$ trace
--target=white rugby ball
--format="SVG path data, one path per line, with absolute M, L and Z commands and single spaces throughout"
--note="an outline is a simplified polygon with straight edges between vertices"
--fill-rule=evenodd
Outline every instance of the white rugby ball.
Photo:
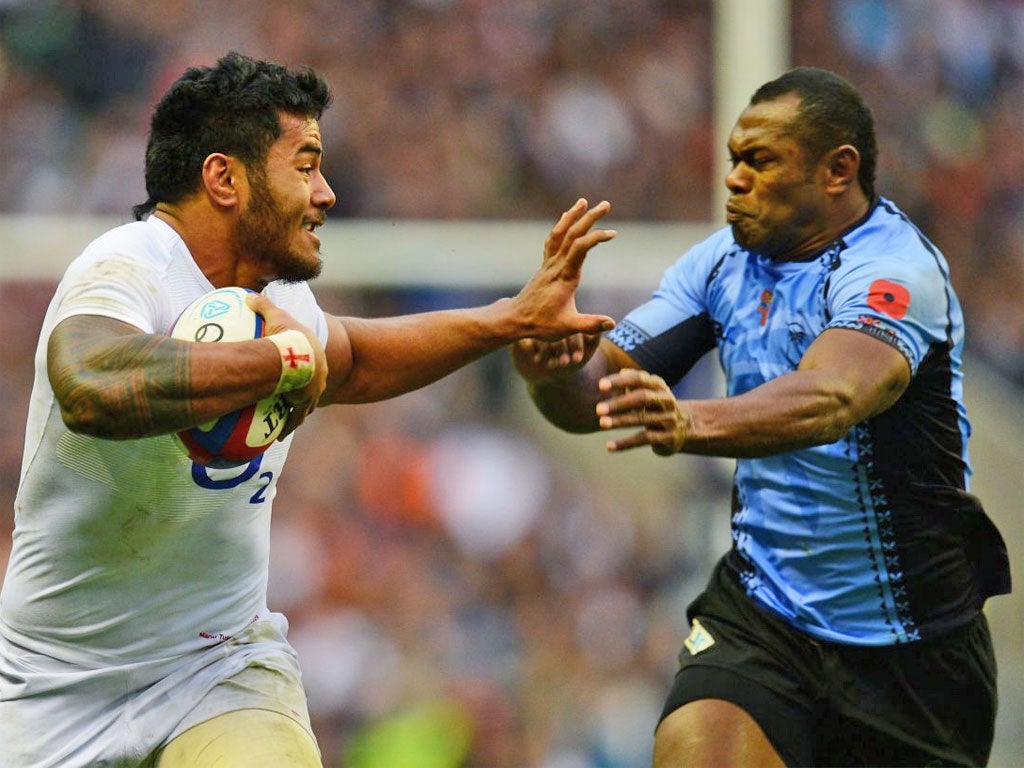
M 273 395 L 222 417 L 175 434 L 176 442 L 195 463 L 217 468 L 232 467 L 247 463 L 270 447 L 280 434 L 289 411 L 288 405 L 281 395 Z M 169 333 L 173 338 L 200 343 L 240 341 L 263 337 L 264 323 L 262 316 L 248 307 L 244 297 L 253 291 L 238 287 L 226 287 L 211 291 L 192 302 L 176 320 Z

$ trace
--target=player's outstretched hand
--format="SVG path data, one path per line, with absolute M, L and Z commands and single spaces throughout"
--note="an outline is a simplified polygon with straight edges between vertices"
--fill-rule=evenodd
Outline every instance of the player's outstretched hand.
M 251 309 L 263 316 L 265 324 L 265 336 L 289 330 L 299 330 L 308 338 L 315 357 L 315 367 L 313 376 L 304 387 L 283 393 L 283 397 L 290 407 L 290 412 L 279 439 L 282 439 L 295 430 L 316 407 L 326 386 L 328 369 L 325 352 L 322 344 L 311 330 L 299 322 L 289 313 L 276 305 L 262 294 L 249 294 L 246 299 Z
M 640 369 L 625 369 L 600 379 L 599 388 L 603 398 L 596 407 L 600 428 L 605 430 L 636 427 L 640 430 L 622 438 L 606 442 L 607 451 L 614 452 L 647 445 L 659 456 L 669 456 L 680 451 L 691 428 L 692 423 L 689 415 L 682 409 L 666 382 L 660 377 Z
M 576 310 L 575 293 L 581 278 L 582 265 L 589 250 L 597 244 L 610 240 L 617 234 L 614 230 L 593 229 L 594 224 L 611 210 L 610 202 L 604 201 L 590 208 L 585 199 L 580 199 L 571 208 L 564 212 L 547 237 L 541 266 L 513 300 L 516 304 L 516 313 L 526 327 L 524 336 L 549 341 L 555 341 L 574 334 L 596 334 L 615 327 L 612 318 L 602 315 L 581 314 Z

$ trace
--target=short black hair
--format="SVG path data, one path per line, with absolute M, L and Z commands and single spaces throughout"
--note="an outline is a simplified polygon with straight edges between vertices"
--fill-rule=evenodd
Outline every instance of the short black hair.
M 873 199 L 878 152 L 874 121 L 871 111 L 855 87 L 836 73 L 823 69 L 811 67 L 797 67 L 758 88 L 751 98 L 750 105 L 773 100 L 789 94 L 797 94 L 801 101 L 790 131 L 815 161 L 831 150 L 844 144 L 850 144 L 858 150 L 861 161 L 857 180 L 869 200 Z
M 137 221 L 153 211 L 158 203 L 179 201 L 200 187 L 202 164 L 210 154 L 219 152 L 237 157 L 249 168 L 261 168 L 269 148 L 281 136 L 280 112 L 318 120 L 334 98 L 323 77 L 310 68 L 290 68 L 274 62 L 257 60 L 232 51 L 218 60 L 213 67 L 190 67 L 173 83 L 157 104 L 152 117 L 145 159 L 146 202 L 132 207 Z

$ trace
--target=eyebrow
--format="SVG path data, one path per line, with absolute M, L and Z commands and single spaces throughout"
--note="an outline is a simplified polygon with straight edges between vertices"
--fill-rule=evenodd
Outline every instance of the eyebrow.
M 317 144 L 312 143 L 308 143 L 299 147 L 296 152 L 296 156 L 309 153 L 322 157 L 323 151 L 322 147 Z
M 764 143 L 759 143 L 740 148 L 734 148 L 730 142 L 726 147 L 726 148 L 730 156 L 740 157 L 745 156 L 750 156 L 760 151 L 771 151 L 770 147 Z

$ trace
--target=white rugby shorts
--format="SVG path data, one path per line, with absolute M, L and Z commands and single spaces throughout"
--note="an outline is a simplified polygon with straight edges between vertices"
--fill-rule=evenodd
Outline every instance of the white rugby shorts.
M 232 638 L 188 657 L 111 666 L 99 669 L 84 669 L 23 649 L 0 636 L 0 765 L 27 768 L 123 768 L 149 765 L 158 749 L 189 728 L 221 714 L 241 709 L 266 709 L 291 717 L 312 734 L 296 653 L 286 640 L 287 622 L 281 614 L 269 614 Z M 271 674 L 251 674 L 255 670 Z

